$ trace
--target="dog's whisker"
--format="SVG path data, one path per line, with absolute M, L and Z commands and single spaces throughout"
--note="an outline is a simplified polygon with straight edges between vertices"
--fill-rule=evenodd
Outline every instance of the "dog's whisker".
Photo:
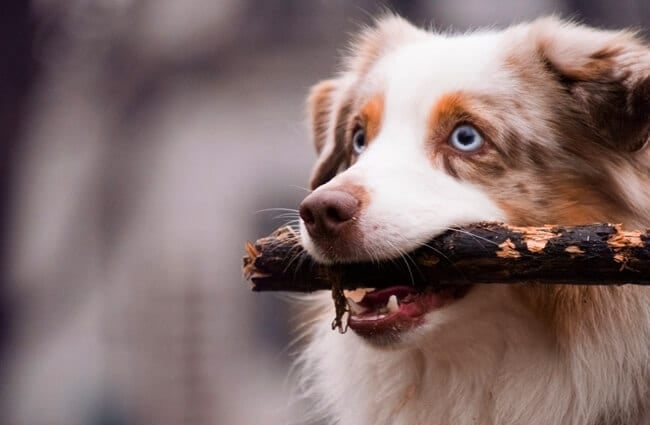
M 300 224 L 300 220 L 298 219 L 290 219 L 292 220 L 288 220 L 281 224 L 280 227 L 289 227 L 293 230 L 297 232 L 299 231 Z
M 427 243 L 419 243 L 420 246 L 427 248 L 431 250 L 441 257 L 456 270 L 463 279 L 467 281 L 467 277 L 465 275 L 454 263 L 445 253 L 438 249 Z M 401 235 L 403 240 L 407 242 L 412 242 L 408 239 Z
M 284 212 L 288 212 L 299 213 L 299 210 L 290 208 L 287 208 L 276 207 L 272 208 L 267 208 L 255 211 L 255 214 L 258 214 L 266 212 L 279 212 L 277 211 Z
M 391 242 L 390 241 L 386 241 L 391 248 L 395 250 L 403 261 L 406 266 L 407 270 L 408 271 L 412 287 L 413 286 L 415 286 L 415 281 L 411 267 L 408 262 L 407 258 L 413 261 L 409 254 L 400 248 L 396 246 Z M 415 261 L 414 264 L 415 266 Z
M 273 217 L 273 219 L 284 218 L 292 218 L 296 219 L 300 218 L 299 216 L 293 213 L 286 213 L 282 214 L 279 214 Z
M 297 185 L 292 184 L 287 187 L 299 189 L 304 191 L 308 193 L 314 192 L 313 191 L 313 190 L 308 188 Z
M 285 213 L 274 216 L 272 219 L 282 219 L 286 218 L 299 219 L 299 217 L 297 214 L 291 213 Z
M 460 233 L 465 234 L 472 237 L 476 239 L 482 240 L 493 245 L 498 246 L 499 244 L 484 237 L 480 236 L 468 231 L 465 231 L 461 229 L 450 227 L 445 228 L 450 231 L 452 231 Z
M 399 254 L 401 255 L 401 251 L 396 247 L 389 241 L 385 241 L 389 246 Z M 396 257 L 391 257 L 387 259 L 392 263 L 390 264 L 397 264 L 397 262 Z
M 300 225 L 301 221 L 299 219 L 288 221 L 286 225 L 290 227 L 298 233 L 299 233 L 300 229 Z
M 458 226 L 456 227 L 432 227 L 432 229 L 434 229 L 444 231 L 449 231 L 461 233 L 466 234 L 476 239 L 479 239 L 491 244 L 495 245 L 499 245 L 495 242 L 484 237 L 475 234 L 471 232 L 457 228 L 462 226 Z
M 295 249 L 295 252 L 290 255 L 292 255 L 291 259 L 287 264 L 285 267 L 284 272 L 286 272 L 296 260 L 303 256 L 307 255 L 305 251 L 299 249 Z M 294 271 L 294 277 L 298 270 L 298 266 Z M 297 263 L 298 265 L 301 263 Z
M 372 248 L 366 248 L 366 250 L 365 250 L 370 258 L 370 262 L 373 264 L 376 264 L 377 262 L 376 250 Z
M 299 216 L 299 212 L 297 211 L 285 211 L 287 212 L 283 212 L 279 215 L 289 215 L 297 217 Z
M 386 241 L 391 247 L 393 249 L 398 253 L 405 263 L 407 267 L 411 280 L 411 284 L 415 285 L 415 280 L 412 269 L 408 263 L 409 260 L 417 271 L 420 276 L 422 276 L 422 273 L 417 263 L 413 258 L 411 254 L 404 249 L 400 248 L 390 241 Z M 399 236 L 404 240 L 407 239 L 402 235 Z

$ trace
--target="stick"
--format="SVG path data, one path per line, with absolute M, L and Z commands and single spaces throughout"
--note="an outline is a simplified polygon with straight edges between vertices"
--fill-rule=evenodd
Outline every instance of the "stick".
M 280 228 L 272 236 L 258 240 L 255 244 L 247 243 L 247 255 L 244 259 L 244 276 L 252 282 L 253 291 L 291 291 L 308 292 L 333 288 L 331 282 L 343 289 L 387 287 L 397 285 L 411 285 L 419 287 L 476 283 L 486 284 L 495 283 L 520 284 L 532 283 L 547 284 L 585 284 L 608 285 L 633 284 L 650 285 L 650 231 L 624 231 L 620 225 L 600 224 L 577 226 L 516 227 L 495 223 L 480 223 L 442 234 L 412 253 L 409 258 L 388 260 L 380 263 L 363 263 L 328 266 L 316 263 L 303 249 L 299 241 L 299 235 L 289 228 Z

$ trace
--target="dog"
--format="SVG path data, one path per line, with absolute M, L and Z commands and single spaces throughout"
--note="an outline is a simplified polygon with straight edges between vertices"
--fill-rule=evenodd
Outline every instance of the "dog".
M 420 29 L 393 14 L 379 19 L 355 39 L 337 77 L 315 84 L 308 98 L 308 113 L 318 158 L 311 179 L 312 190 L 299 207 L 301 240 L 308 253 L 320 263 L 396 260 L 449 228 L 482 221 L 495 221 L 518 225 L 621 223 L 627 228 L 650 228 L 650 47 L 634 32 L 600 30 L 551 16 L 500 30 L 480 30 L 465 34 L 442 34 Z M 329 295 L 314 297 L 310 319 L 305 321 L 308 337 L 299 359 L 306 397 L 316 400 L 315 407 L 334 425 L 650 425 L 650 289 L 638 286 L 518 285 L 496 284 L 467 286 L 458 291 L 416 292 L 406 278 L 390 289 L 346 292 L 350 309 L 348 334 L 331 332 L 334 309 Z

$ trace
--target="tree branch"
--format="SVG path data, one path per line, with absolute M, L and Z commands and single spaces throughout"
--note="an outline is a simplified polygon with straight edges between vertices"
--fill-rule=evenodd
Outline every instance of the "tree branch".
M 272 236 L 260 239 L 254 244 L 247 242 L 247 255 L 244 259 L 244 276 L 252 282 L 253 291 L 291 291 L 308 292 L 333 288 L 333 283 L 343 289 L 368 288 L 379 288 L 397 285 L 412 285 L 418 287 L 429 287 L 475 283 L 488 284 L 494 283 L 523 284 L 528 283 L 610 285 L 631 284 L 650 285 L 650 231 L 624 231 L 620 225 L 600 224 L 577 226 L 516 227 L 495 223 L 481 223 L 446 232 L 438 236 L 422 247 L 410 254 L 411 259 L 391 260 L 375 263 L 341 264 L 329 266 L 316 263 L 300 246 L 299 235 L 287 227 L 278 229 Z

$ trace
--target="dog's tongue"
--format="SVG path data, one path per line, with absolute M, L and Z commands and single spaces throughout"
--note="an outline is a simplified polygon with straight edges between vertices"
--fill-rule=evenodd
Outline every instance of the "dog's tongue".
M 418 292 L 414 288 L 407 286 L 396 286 L 379 290 L 360 293 L 347 293 L 348 302 L 355 317 L 360 318 L 382 317 L 398 313 L 403 317 L 417 317 L 421 316 L 431 309 L 441 307 L 448 298 L 448 294 L 444 293 Z

